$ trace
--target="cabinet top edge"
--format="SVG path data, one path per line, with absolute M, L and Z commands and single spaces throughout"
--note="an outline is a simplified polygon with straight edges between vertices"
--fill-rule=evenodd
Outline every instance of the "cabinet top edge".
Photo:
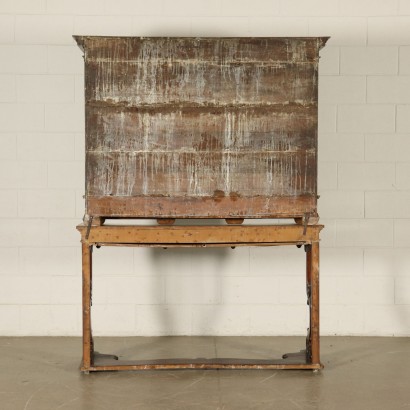
M 320 50 L 330 38 L 330 36 L 307 36 L 303 37 L 297 36 L 285 36 L 263 37 L 244 36 L 218 37 L 211 37 L 175 36 L 114 36 L 80 35 L 72 35 L 80 49 L 84 50 L 85 42 L 88 40 L 116 40 L 114 39 L 123 40 L 147 40 L 152 41 L 175 40 L 205 41 L 230 40 L 272 40 L 285 41 L 289 40 L 302 41 L 318 41 L 318 49 Z

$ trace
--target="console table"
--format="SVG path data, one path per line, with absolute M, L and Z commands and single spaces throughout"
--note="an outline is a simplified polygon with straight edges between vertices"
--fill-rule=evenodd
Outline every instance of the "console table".
M 81 234 L 82 246 L 83 314 L 83 358 L 81 371 L 128 370 L 176 369 L 310 369 L 317 370 L 323 367 L 320 362 L 319 321 L 319 233 L 323 225 L 305 226 L 296 224 L 282 225 L 196 226 L 169 226 L 165 225 L 153 226 L 115 225 L 89 226 L 82 224 L 77 227 Z M 167 247 L 213 247 L 258 246 L 303 245 L 306 253 L 306 287 L 309 310 L 309 326 L 306 342 L 306 349 L 298 353 L 285 354 L 282 359 L 251 360 L 225 358 L 197 359 L 184 358 L 180 359 L 123 362 L 113 355 L 94 353 L 94 347 L 91 324 L 92 266 L 93 246 L 122 246 Z

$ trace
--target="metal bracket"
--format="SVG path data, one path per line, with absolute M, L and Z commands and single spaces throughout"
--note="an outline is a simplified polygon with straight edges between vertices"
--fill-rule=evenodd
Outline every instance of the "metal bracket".
M 309 222 L 310 213 L 305 213 L 304 216 L 304 222 L 303 235 L 306 235 L 308 222 Z
M 87 230 L 86 232 L 85 239 L 88 240 L 90 232 L 93 219 L 93 216 L 90 216 L 88 221 Z

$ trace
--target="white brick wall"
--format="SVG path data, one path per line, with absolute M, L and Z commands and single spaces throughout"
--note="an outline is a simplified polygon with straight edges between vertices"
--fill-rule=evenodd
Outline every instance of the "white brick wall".
M 84 123 L 83 62 L 81 53 L 72 38 L 72 34 L 232 36 L 332 36 L 321 54 L 319 88 L 319 209 L 325 228 L 322 232 L 321 265 L 322 334 L 383 335 L 410 335 L 410 101 L 410 2 L 406 0 L 191 0 L 2 0 L 0 8 L 0 335 L 78 335 L 81 331 L 81 268 L 79 235 L 75 228 L 83 215 Z M 95 251 L 95 284 L 93 322 L 96 335 L 158 335 L 175 334 L 272 335 L 305 334 L 307 314 L 304 280 L 304 251 L 293 247 L 274 248 L 182 249 L 103 248 Z

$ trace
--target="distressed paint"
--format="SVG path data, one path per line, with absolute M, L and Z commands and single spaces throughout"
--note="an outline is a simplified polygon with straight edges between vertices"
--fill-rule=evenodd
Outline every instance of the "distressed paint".
M 327 38 L 173 38 L 75 37 L 85 56 L 86 130 L 86 201 L 88 214 L 98 216 L 171 217 L 299 217 L 306 213 L 316 213 L 317 181 L 317 94 L 318 52 Z

